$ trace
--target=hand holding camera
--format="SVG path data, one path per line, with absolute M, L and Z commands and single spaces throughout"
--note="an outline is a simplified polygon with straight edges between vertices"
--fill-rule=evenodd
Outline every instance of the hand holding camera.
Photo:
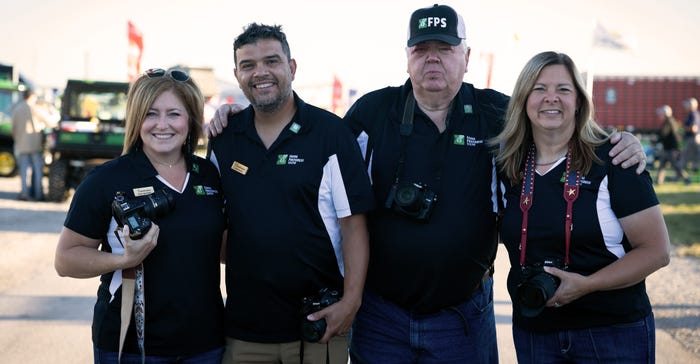
M 163 189 L 148 195 L 136 197 L 129 199 L 124 192 L 117 192 L 112 203 L 112 212 L 118 226 L 123 229 L 124 242 L 120 241 L 124 247 L 124 257 L 135 265 L 141 263 L 157 244 L 159 229 L 151 220 L 169 213 L 174 207 L 174 197 L 170 191 Z
M 142 237 L 148 232 L 152 225 L 151 220 L 165 215 L 171 211 L 174 207 L 174 198 L 171 192 L 164 189 L 145 196 L 135 197 L 131 199 L 127 199 L 126 195 L 122 192 L 117 192 L 114 198 L 112 205 L 113 216 L 120 227 L 125 226 L 129 226 L 129 237 L 134 240 Z
M 559 308 L 572 303 L 582 297 L 598 290 L 597 285 L 601 280 L 598 274 L 584 275 L 571 271 L 566 268 L 551 266 L 546 266 L 542 269 L 547 273 L 559 279 L 560 283 L 554 295 L 550 297 L 546 304 L 547 307 Z M 604 277 L 602 280 L 607 281 Z
M 559 278 L 545 271 L 544 267 L 553 267 L 566 270 L 566 267 L 560 259 L 548 259 L 538 263 L 522 267 L 522 280 L 517 287 L 515 298 L 521 314 L 526 317 L 534 317 L 539 315 L 544 309 L 548 300 L 552 297 L 558 288 L 561 282 Z
M 124 252 L 123 256 L 126 261 L 125 267 L 133 267 L 143 262 L 143 261 L 157 245 L 159 234 L 159 226 L 153 223 L 146 234 L 137 239 L 130 239 L 130 233 L 129 226 L 125 225 L 123 229 L 124 243 L 123 242 Z
M 325 318 L 313 321 L 309 320 L 306 316 L 322 310 L 340 301 L 342 295 L 339 291 L 326 288 L 322 288 L 317 294 L 303 298 L 301 312 L 303 316 L 302 319 L 301 328 L 302 340 L 309 342 L 319 342 L 323 337 L 326 331 L 327 323 Z

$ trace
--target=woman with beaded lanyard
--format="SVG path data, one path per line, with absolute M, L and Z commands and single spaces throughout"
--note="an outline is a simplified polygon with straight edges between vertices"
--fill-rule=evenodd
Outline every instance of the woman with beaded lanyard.
M 501 239 L 507 249 L 511 265 L 507 286 L 513 302 L 513 337 L 519 363 L 548 363 L 565 362 L 588 363 L 652 363 L 655 358 L 655 328 L 652 310 L 645 288 L 645 277 L 669 263 L 670 243 L 664 220 L 648 173 L 637 174 L 613 165 L 609 156 L 608 134 L 591 119 L 593 107 L 575 65 L 568 55 L 544 51 L 530 59 L 519 76 L 507 111 L 504 130 L 492 143 L 501 145 L 497 157 L 505 190 L 506 206 L 500 226 Z
M 59 275 L 80 278 L 102 276 L 92 319 L 94 363 L 220 363 L 224 347 L 224 309 L 220 286 L 220 259 L 225 232 L 224 208 L 218 171 L 211 162 L 194 154 L 194 148 L 201 137 L 204 99 L 199 88 L 186 72 L 178 70 L 149 69 L 130 85 L 126 108 L 125 138 L 122 156 L 95 168 L 81 183 L 74 195 L 56 249 L 55 267 Z

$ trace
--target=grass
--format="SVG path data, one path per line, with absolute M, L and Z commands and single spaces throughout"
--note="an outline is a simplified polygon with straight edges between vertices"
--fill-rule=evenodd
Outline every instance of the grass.
M 696 175 L 692 184 L 687 186 L 682 182 L 667 182 L 661 185 L 655 185 L 655 190 L 661 205 L 662 210 L 670 236 L 671 244 L 678 247 L 680 255 L 700 257 L 700 183 L 698 183 L 698 175 Z M 674 176 L 676 173 L 668 169 L 667 176 Z M 656 172 L 652 171 L 652 178 L 655 178 Z

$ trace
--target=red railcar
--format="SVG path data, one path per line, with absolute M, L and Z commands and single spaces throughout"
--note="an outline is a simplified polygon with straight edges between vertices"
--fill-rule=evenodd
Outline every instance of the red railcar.
M 641 76 L 595 76 L 593 84 L 593 94 L 596 121 L 601 125 L 643 134 L 655 133 L 660 126 L 654 110 L 663 105 L 668 105 L 672 108 L 674 116 L 680 121 L 685 120 L 686 114 L 681 101 L 690 97 L 700 98 L 700 77 L 663 77 Z

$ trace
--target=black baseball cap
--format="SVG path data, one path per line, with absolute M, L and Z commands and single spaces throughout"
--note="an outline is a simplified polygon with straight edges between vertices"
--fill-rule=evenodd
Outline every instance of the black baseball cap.
M 454 46 L 459 44 L 462 40 L 466 39 L 466 34 L 465 25 L 462 17 L 452 8 L 446 5 L 440 5 L 436 4 L 431 7 L 423 8 L 414 11 L 411 16 L 409 25 L 407 46 L 411 47 L 421 42 L 432 40 L 442 41 Z

